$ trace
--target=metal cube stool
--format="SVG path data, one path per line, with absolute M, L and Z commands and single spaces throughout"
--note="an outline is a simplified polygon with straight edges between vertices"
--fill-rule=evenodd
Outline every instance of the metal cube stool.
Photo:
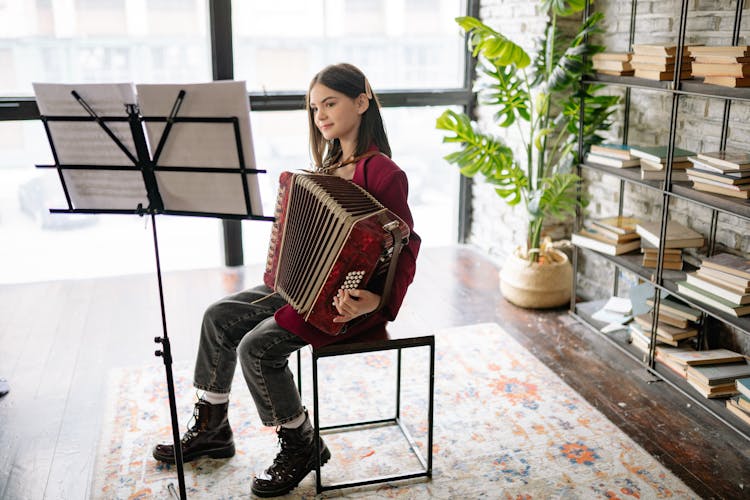
M 434 401 L 434 379 L 435 347 L 433 335 L 404 338 L 391 338 L 384 327 L 358 336 L 351 340 L 333 344 L 319 349 L 312 349 L 312 360 L 313 422 L 316 446 L 320 444 L 320 435 L 322 431 L 331 431 L 376 425 L 397 425 L 412 451 L 422 466 L 421 471 L 368 478 L 324 485 L 322 481 L 320 461 L 316 465 L 316 493 L 320 493 L 330 490 L 425 477 L 432 477 L 432 460 Z M 390 418 L 354 422 L 324 427 L 320 427 L 318 375 L 318 359 L 343 355 L 392 350 L 397 350 L 395 415 Z M 421 453 L 401 418 L 402 360 L 402 349 L 429 347 L 429 368 L 427 422 L 427 440 L 426 459 Z M 297 354 L 297 372 L 298 388 L 302 393 L 301 362 L 301 349 Z M 316 457 L 320 455 L 317 449 Z

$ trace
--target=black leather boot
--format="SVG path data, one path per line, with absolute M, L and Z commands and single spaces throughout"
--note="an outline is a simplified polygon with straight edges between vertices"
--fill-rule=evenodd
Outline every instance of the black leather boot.
M 293 490 L 304 478 L 311 471 L 315 469 L 315 458 L 314 431 L 306 411 L 305 422 L 299 427 L 295 429 L 280 427 L 277 432 L 281 449 L 271 466 L 253 480 L 252 491 L 257 497 L 271 497 L 283 495 Z M 320 440 L 320 461 L 321 465 L 325 464 L 332 455 L 321 438 Z
M 232 457 L 235 453 L 235 447 L 233 441 L 233 433 L 229 424 L 227 415 L 228 403 L 218 404 L 213 405 L 201 399 L 195 404 L 193 417 L 195 422 L 181 438 L 182 455 L 184 463 L 203 457 L 218 458 L 225 458 Z M 153 457 L 157 460 L 171 464 L 175 464 L 174 449 L 174 444 L 157 444 L 153 450 Z

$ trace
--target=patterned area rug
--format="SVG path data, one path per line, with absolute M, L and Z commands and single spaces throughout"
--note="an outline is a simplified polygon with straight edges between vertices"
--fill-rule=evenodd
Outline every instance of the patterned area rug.
M 698 496 L 587 402 L 496 324 L 481 324 L 440 331 L 436 336 L 434 472 L 432 479 L 329 492 L 326 496 L 357 498 L 694 498 Z M 153 461 L 150 450 L 156 441 L 172 441 L 163 365 L 113 372 L 103 433 L 97 455 L 92 493 L 93 498 L 118 499 L 169 498 L 169 485 L 177 487 L 176 469 Z M 230 421 L 235 432 L 237 455 L 227 460 L 204 459 L 184 465 L 188 498 L 211 499 L 251 498 L 250 487 L 253 473 L 269 465 L 277 451 L 275 431 L 261 426 L 243 380 L 237 376 L 230 406 Z M 374 353 L 325 359 L 320 363 L 322 425 L 392 416 L 395 404 L 395 353 Z M 416 469 L 420 466 L 397 427 L 385 426 L 324 436 L 334 458 L 322 469 L 323 484 Z M 427 349 L 421 348 L 403 352 L 405 389 L 400 411 L 417 444 L 424 450 L 426 441 Z M 184 430 L 194 402 L 190 366 L 174 366 L 180 433 Z M 315 494 L 314 472 L 287 498 L 313 498 Z M 310 382 L 309 352 L 303 356 L 303 382 Z M 303 398 L 312 407 L 309 387 L 303 386 Z

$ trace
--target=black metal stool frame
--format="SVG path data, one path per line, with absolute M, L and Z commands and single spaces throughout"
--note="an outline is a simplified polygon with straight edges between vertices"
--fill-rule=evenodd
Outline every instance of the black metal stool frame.
M 316 449 L 316 493 L 320 494 L 325 491 L 424 477 L 432 477 L 432 456 L 434 409 L 434 378 L 435 350 L 434 335 L 408 338 L 334 344 L 318 349 L 312 349 L 313 403 L 313 420 Z M 321 428 L 319 414 L 318 367 L 318 360 L 325 357 L 391 350 L 397 350 L 397 371 L 395 415 L 391 418 L 335 425 Z M 413 452 L 423 467 L 422 471 L 404 474 L 381 476 L 364 480 L 352 481 L 323 485 L 322 483 L 319 445 L 321 431 L 351 428 L 385 424 L 390 425 L 398 425 Z M 429 390 L 427 414 L 428 420 L 426 459 L 421 453 L 410 433 L 403 423 L 400 416 L 402 373 L 402 350 L 417 347 L 429 347 Z M 302 389 L 301 364 L 301 349 L 297 353 L 297 371 L 298 387 L 301 395 Z

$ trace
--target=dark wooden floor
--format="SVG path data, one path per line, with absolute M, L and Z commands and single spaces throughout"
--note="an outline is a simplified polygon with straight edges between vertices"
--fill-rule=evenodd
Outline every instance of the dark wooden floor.
M 154 356 L 153 337 L 162 334 L 155 275 L 0 286 L 0 376 L 10 380 L 11 393 L 0 400 L 0 499 L 87 499 L 97 439 L 99 434 L 107 371 L 113 367 L 163 362 Z M 564 309 L 543 312 L 522 310 L 509 304 L 499 294 L 497 268 L 481 254 L 465 247 L 425 249 L 420 257 L 418 273 L 394 330 L 402 333 L 432 331 L 445 327 L 496 321 L 596 407 L 704 498 L 748 498 L 750 494 L 750 443 L 662 383 L 654 383 L 644 369 L 619 352 L 597 334 L 573 320 Z M 219 269 L 168 273 L 164 280 L 168 326 L 175 360 L 193 360 L 200 317 L 205 306 L 225 293 L 259 281 L 259 268 L 236 271 Z

